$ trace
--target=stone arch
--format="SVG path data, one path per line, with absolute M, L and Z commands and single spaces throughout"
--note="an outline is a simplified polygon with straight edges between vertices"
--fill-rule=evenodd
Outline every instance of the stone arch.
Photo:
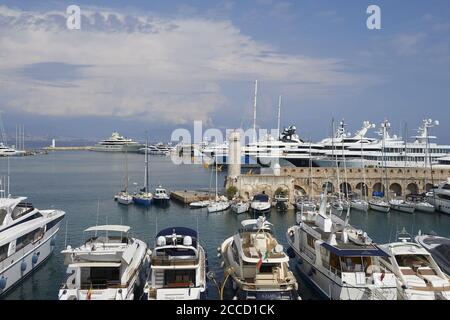
M 266 184 L 260 184 L 262 185 L 257 185 L 256 188 L 257 192 L 254 194 L 259 193 L 264 193 L 270 196 L 271 197 L 273 197 L 273 192 L 271 186 Z
M 434 186 L 432 183 L 427 183 L 425 186 L 425 192 L 428 192 L 435 187 Z
M 380 182 L 378 182 L 374 184 L 373 187 L 373 192 L 384 192 L 385 188 L 383 184 Z
M 406 188 L 409 193 L 412 194 L 417 194 L 419 189 L 418 188 L 417 184 L 415 183 L 409 183 Z
M 345 182 L 342 182 L 340 185 L 340 192 L 345 194 L 346 195 L 352 191 L 352 188 L 350 184 Z
M 368 195 L 368 188 L 367 184 L 363 183 L 365 182 L 361 182 L 356 185 L 356 189 L 359 190 L 362 196 L 367 197 Z
M 398 183 L 392 183 L 389 188 L 389 190 L 390 192 L 395 194 L 397 196 L 402 196 L 402 188 L 400 184 Z
M 322 185 L 322 190 L 326 191 L 326 193 L 333 193 L 334 191 L 334 186 L 332 182 L 328 181 L 326 182 Z
M 299 185 L 294 185 L 294 195 L 297 196 L 306 196 L 307 194 L 306 190 L 303 187 Z

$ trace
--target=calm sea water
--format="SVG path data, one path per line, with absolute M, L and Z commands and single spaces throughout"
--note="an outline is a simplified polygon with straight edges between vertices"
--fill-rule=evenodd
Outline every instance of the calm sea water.
M 209 214 L 204 210 L 192 210 L 172 201 L 168 208 L 151 207 L 147 209 L 134 206 L 125 207 L 119 205 L 113 200 L 113 196 L 121 187 L 124 176 L 124 154 L 68 151 L 66 152 L 55 152 L 43 155 L 10 159 L 11 175 L 11 193 L 15 196 L 25 196 L 39 209 L 57 208 L 66 211 L 66 217 L 61 226 L 54 254 L 35 272 L 28 277 L 3 299 L 56 299 L 59 287 L 65 276 L 65 269 L 61 252 L 66 243 L 75 246 L 81 244 L 84 239 L 83 230 L 97 223 L 122 224 L 131 226 L 133 235 L 153 246 L 156 230 L 173 226 L 186 226 L 199 230 L 200 240 L 208 253 L 210 270 L 215 272 L 218 280 L 222 280 L 223 273 L 219 265 L 216 249 L 225 238 L 233 235 L 240 225 L 240 221 L 251 215 L 236 216 L 230 212 Z M 433 232 L 448 237 L 450 236 L 450 215 L 418 213 L 412 215 L 394 212 L 383 214 L 374 212 L 362 213 L 354 212 L 351 217 L 352 224 L 365 230 L 375 241 L 382 243 L 394 240 L 396 231 L 404 227 L 411 233 L 416 234 L 419 229 L 423 232 Z M 209 170 L 199 165 L 175 165 L 166 157 L 150 156 L 150 183 L 153 189 L 159 183 L 169 190 L 200 189 L 207 190 L 214 178 Z M 286 229 L 295 223 L 295 212 L 279 213 L 272 211 L 268 218 L 274 224 L 276 237 L 286 248 L 285 233 Z M 135 188 L 134 182 L 143 185 L 144 155 L 128 154 L 129 175 L 131 188 Z M 315 295 L 300 278 L 300 295 L 305 299 L 316 299 Z M 0 174 L 6 175 L 7 159 L 3 157 L 0 161 Z M 216 289 L 210 284 L 209 297 L 213 299 L 218 297 Z M 224 172 L 219 172 L 219 186 L 223 187 Z

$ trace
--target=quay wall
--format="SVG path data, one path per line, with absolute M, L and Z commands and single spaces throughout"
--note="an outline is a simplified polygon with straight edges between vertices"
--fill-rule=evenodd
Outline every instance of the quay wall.
M 440 182 L 445 181 L 450 177 L 450 169 L 433 168 L 433 170 L 421 168 L 348 168 L 346 175 L 344 169 L 328 168 L 315 168 L 281 167 L 276 174 L 262 174 L 258 175 L 242 174 L 234 178 L 226 177 L 226 188 L 233 186 L 237 188 L 240 196 L 245 199 L 249 199 L 254 195 L 263 191 L 272 197 L 279 187 L 288 191 L 290 202 L 294 203 L 296 196 L 309 195 L 317 198 L 327 185 L 330 192 L 347 191 L 361 194 L 365 192 L 370 199 L 374 192 L 388 190 L 390 195 L 404 196 L 411 193 L 421 193 L 429 190 Z M 339 173 L 339 185 L 336 177 Z

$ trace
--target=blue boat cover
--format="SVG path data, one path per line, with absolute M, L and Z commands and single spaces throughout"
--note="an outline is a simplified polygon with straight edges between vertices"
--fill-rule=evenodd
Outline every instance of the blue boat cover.
M 374 191 L 372 195 L 376 197 L 384 197 L 384 192 L 376 191 Z
M 347 247 L 349 248 L 338 248 L 327 243 L 322 243 L 321 245 L 327 249 L 329 251 L 337 255 L 338 256 L 344 256 L 348 257 L 357 256 L 372 256 L 389 257 L 389 254 L 376 246 L 374 246 L 370 248 L 358 248 L 356 245 L 355 248 Z
M 196 239 L 197 237 L 197 233 L 195 230 L 185 227 L 171 227 L 162 230 L 158 233 L 156 237 L 163 236 L 169 236 L 176 232 L 177 235 L 184 236 L 191 236 L 191 237 Z

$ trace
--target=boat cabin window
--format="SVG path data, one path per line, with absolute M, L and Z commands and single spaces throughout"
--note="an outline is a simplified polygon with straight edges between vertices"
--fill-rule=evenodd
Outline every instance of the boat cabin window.
M 259 271 L 260 275 L 262 273 L 268 273 L 272 274 L 279 265 L 280 264 L 277 264 L 263 263 L 260 268 Z
M 64 217 L 62 217 L 64 216 L 60 217 L 48 223 L 47 222 L 46 229 L 47 231 L 54 227 L 55 225 L 61 221 Z
M 91 288 L 96 289 L 100 289 L 105 288 L 116 285 L 120 285 L 120 267 L 83 267 L 80 274 L 81 276 L 81 289 L 84 290 Z
M 314 248 L 314 246 L 315 238 L 312 236 L 308 234 L 307 235 L 307 245 L 308 243 L 309 247 Z
M 368 266 L 371 265 L 371 259 L 372 258 L 368 257 L 354 256 L 356 257 L 342 257 L 340 258 L 341 262 L 341 268 L 342 272 L 365 272 Z
M 32 205 L 27 203 L 20 203 L 20 204 L 16 206 L 13 210 L 12 215 L 11 215 L 13 220 L 15 220 L 26 214 L 30 212 L 34 209 Z
M 16 252 L 23 248 L 29 244 L 38 241 L 43 237 L 44 233 L 44 228 L 38 228 L 20 237 L 16 240 Z
M 0 247 L 0 262 L 7 258 L 9 244 L 10 243 L 6 244 Z
M 181 287 L 179 288 L 194 286 L 195 284 L 195 271 L 194 269 L 190 269 L 188 270 L 165 270 L 164 275 L 165 286 L 170 287 Z
M 3 208 L 1 208 L 0 211 L 0 225 L 2 225 L 5 218 L 7 214 L 7 210 Z

